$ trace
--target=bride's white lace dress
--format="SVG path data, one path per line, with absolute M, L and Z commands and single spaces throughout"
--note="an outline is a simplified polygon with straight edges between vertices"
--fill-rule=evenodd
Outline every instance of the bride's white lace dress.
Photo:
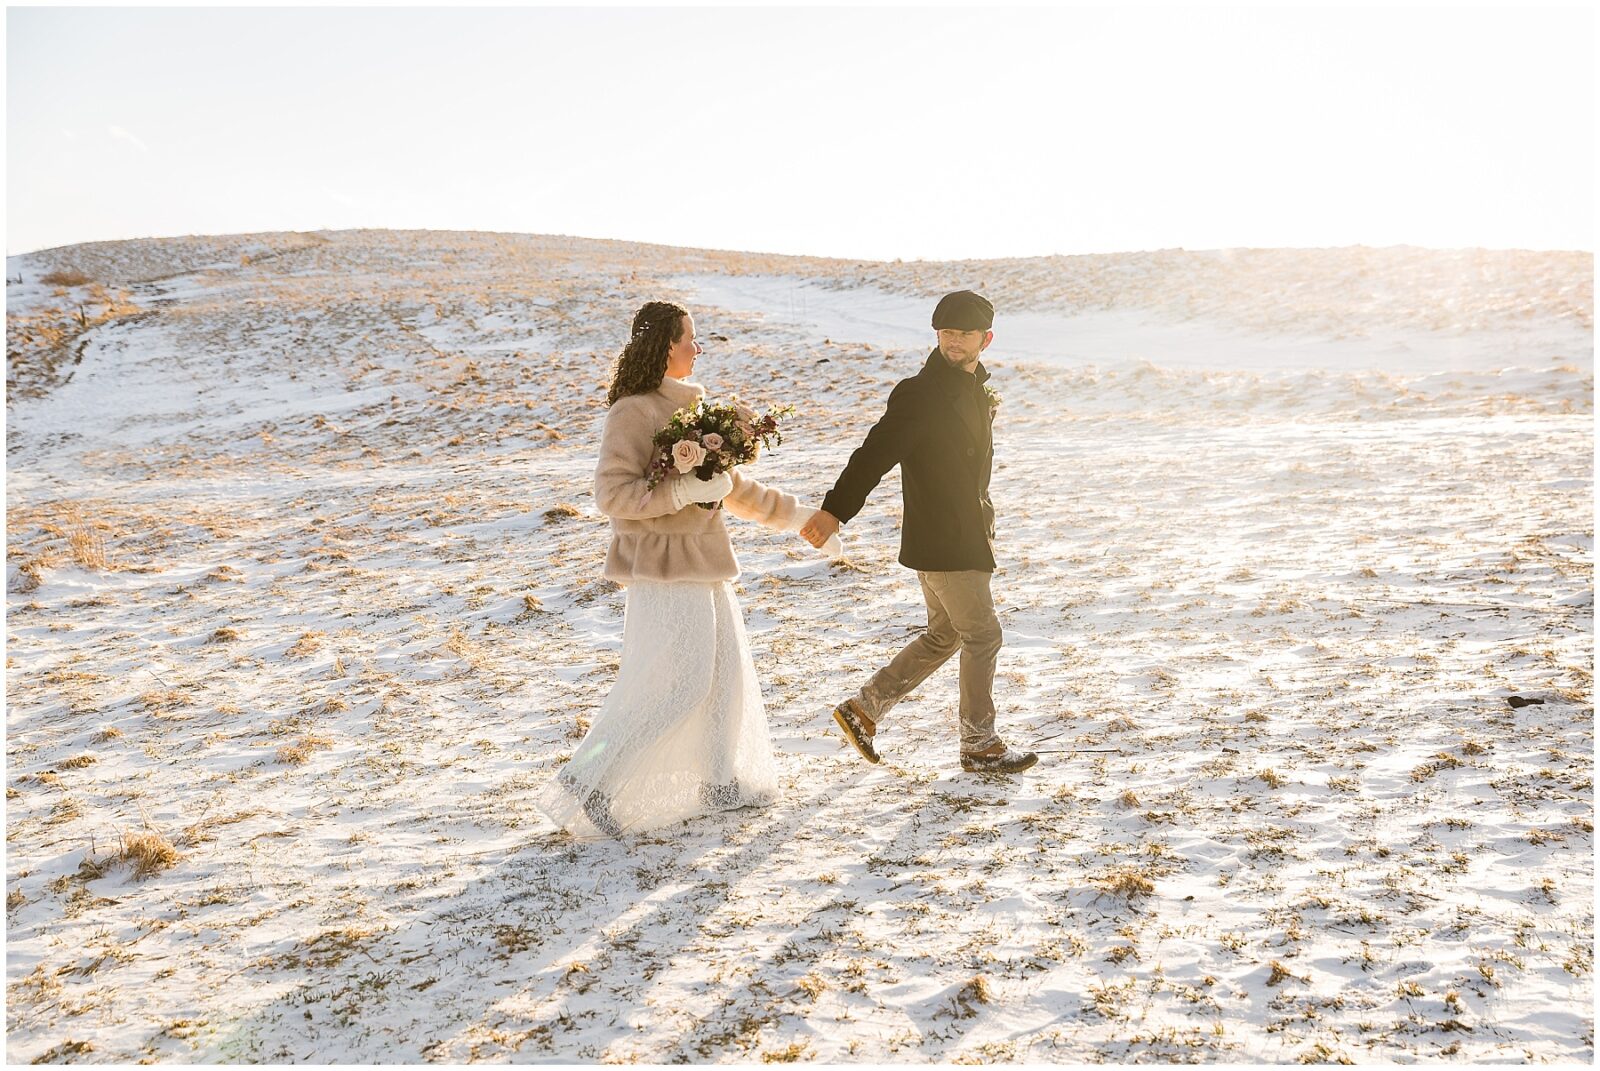
M 778 795 L 777 775 L 764 708 L 742 616 L 730 582 L 666 582 L 635 580 L 627 585 L 623 649 L 618 678 L 572 756 L 540 796 L 539 807 L 559 826 L 586 838 L 666 827 L 707 812 L 771 803 Z

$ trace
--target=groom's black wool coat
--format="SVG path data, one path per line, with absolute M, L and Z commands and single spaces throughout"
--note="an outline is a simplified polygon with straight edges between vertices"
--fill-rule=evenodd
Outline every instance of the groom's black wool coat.
M 990 375 L 980 362 L 972 375 L 951 366 L 936 347 L 919 374 L 900 381 L 891 393 L 885 413 L 867 435 L 821 505 L 844 524 L 857 515 L 869 494 L 896 463 L 901 467 L 904 507 L 899 562 L 909 568 L 926 571 L 994 570 L 994 510 L 988 494 L 992 467 L 992 415 L 982 385 Z

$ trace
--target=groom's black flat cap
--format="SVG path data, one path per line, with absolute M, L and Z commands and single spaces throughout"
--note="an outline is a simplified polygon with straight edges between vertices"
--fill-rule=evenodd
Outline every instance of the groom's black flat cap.
M 992 327 L 994 315 L 993 305 L 986 297 L 969 290 L 964 290 L 945 295 L 938 303 L 932 317 L 932 325 L 935 330 L 948 329 L 967 331 L 980 330 L 987 331 Z

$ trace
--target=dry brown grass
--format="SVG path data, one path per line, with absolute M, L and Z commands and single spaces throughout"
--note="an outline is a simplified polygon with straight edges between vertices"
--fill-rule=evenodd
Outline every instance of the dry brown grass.
M 1115 869 L 1094 879 L 1094 884 L 1106 894 L 1122 898 L 1130 903 L 1141 897 L 1145 897 L 1154 893 L 1154 884 L 1141 870 L 1129 867 Z
M 49 557 L 41 555 L 21 562 L 17 567 L 17 572 L 8 586 L 10 592 L 20 594 L 30 593 L 40 587 L 43 581 L 43 571 L 53 563 Z
M 105 742 L 116 739 L 122 738 L 124 735 L 121 730 L 113 726 L 105 728 L 94 737 L 95 742 Z
M 113 857 L 113 862 L 133 865 L 135 879 L 143 879 L 175 865 L 181 858 L 181 854 L 167 838 L 157 831 L 148 828 L 144 831 L 120 836 L 119 848 Z
M 304 657 L 314 653 L 321 648 L 326 634 L 319 631 L 312 630 L 303 633 L 284 653 L 284 657 L 289 658 Z
M 51 1048 L 31 1062 L 35 1064 L 44 1064 L 72 1062 L 70 1058 L 97 1051 L 91 1042 L 74 1040 L 70 1039 Z
M 56 270 L 40 276 L 39 281 L 45 285 L 74 287 L 87 285 L 92 281 L 89 277 L 80 272 L 72 270 Z
M 762 1063 L 786 1063 L 802 1061 L 809 1053 L 808 1043 L 800 1041 L 791 1043 L 783 1049 L 766 1051 L 761 1054 Z
M 178 839 L 186 847 L 192 847 L 215 839 L 209 832 L 214 828 L 234 824 L 245 821 L 264 812 L 257 810 L 248 810 L 226 815 L 202 819 L 185 828 Z
M 73 560 L 82 568 L 94 571 L 108 571 L 111 566 L 106 551 L 104 539 L 99 533 L 84 525 L 75 525 L 67 531 L 67 542 Z
M 797 988 L 815 1001 L 828 987 L 828 983 L 813 973 L 800 978 L 796 983 Z
M 470 636 L 457 625 L 452 622 L 446 639 L 442 645 L 442 648 L 462 658 L 470 660 L 476 653 Z
M 580 517 L 581 513 L 576 507 L 564 503 L 547 510 L 542 514 L 546 524 L 557 523 L 566 519 Z
M 1429 779 L 1442 769 L 1453 769 L 1465 765 L 1461 760 L 1446 752 L 1438 752 L 1434 757 L 1434 761 L 1422 764 L 1411 771 L 1410 777 L 1413 782 L 1421 782 Z
M 1270 965 L 1270 974 L 1266 984 L 1270 987 L 1276 986 L 1287 980 L 1300 980 L 1281 961 L 1273 960 Z
M 192 705 L 194 700 L 188 693 L 177 689 L 161 689 L 142 693 L 139 698 L 139 703 L 147 712 L 159 716 L 180 707 Z
M 215 630 L 209 638 L 207 642 L 211 644 L 217 644 L 235 642 L 241 638 L 240 630 L 230 627 L 222 627 Z
M 331 739 L 313 734 L 309 734 L 294 743 L 281 746 L 277 752 L 277 760 L 285 764 L 298 765 L 306 763 L 317 750 L 326 749 L 332 746 Z
M 61 761 L 58 765 L 57 769 L 80 769 L 94 764 L 98 759 L 91 753 L 84 753 Z

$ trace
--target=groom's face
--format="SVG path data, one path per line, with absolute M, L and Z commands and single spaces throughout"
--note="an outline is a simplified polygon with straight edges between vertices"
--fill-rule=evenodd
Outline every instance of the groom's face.
M 967 365 L 976 360 L 981 352 L 993 341 L 993 331 L 974 330 L 966 331 L 946 328 L 937 331 L 939 348 L 949 362 L 954 365 Z

